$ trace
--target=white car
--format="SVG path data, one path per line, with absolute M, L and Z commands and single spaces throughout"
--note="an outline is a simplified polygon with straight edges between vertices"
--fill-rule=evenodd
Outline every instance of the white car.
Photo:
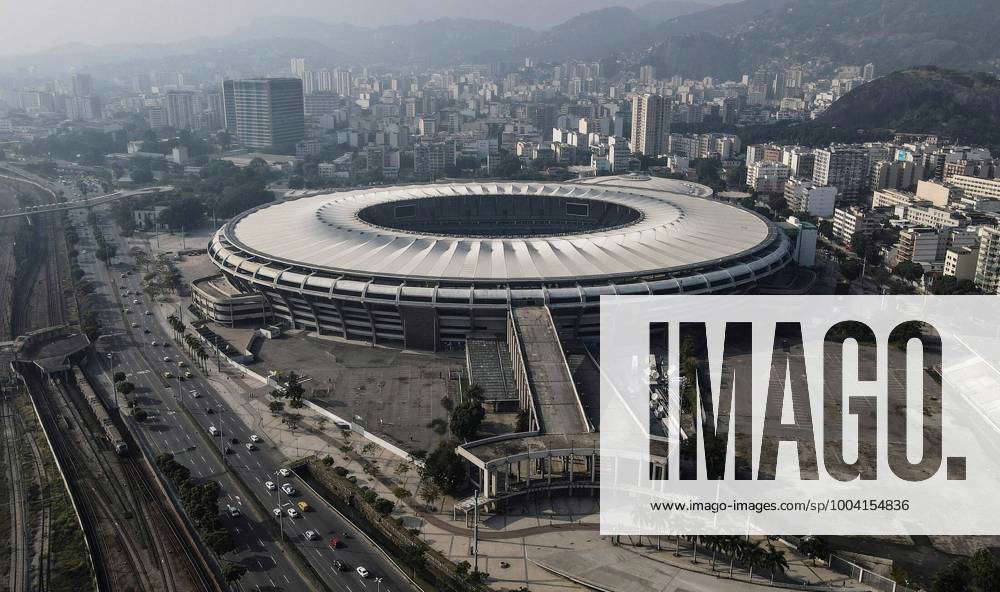
M 275 483 L 271 481 L 268 481 L 264 483 L 265 488 L 270 491 L 272 491 L 276 489 L 276 487 Z
M 200 395 L 198 391 L 196 390 L 192 390 L 188 392 L 190 392 L 190 396 L 195 399 L 200 398 Z
M 282 513 L 282 509 L 279 507 L 272 509 L 273 516 L 280 517 Z
M 135 322 L 132 322 L 131 325 L 132 328 L 137 328 L 140 326 L 139 323 Z
M 288 495 L 291 496 L 297 495 L 297 491 L 290 483 L 286 483 L 281 486 L 282 491 Z
M 254 434 L 250 434 L 249 438 L 251 442 L 259 442 L 262 440 L 261 439 L 258 435 Z
M 171 362 L 170 357 L 166 356 L 165 355 L 162 359 L 163 362 Z
M 152 315 L 151 311 L 147 310 L 144 313 L 145 316 L 150 316 Z
M 287 477 L 291 476 L 291 472 L 289 469 L 285 468 L 281 468 L 277 471 L 279 475 L 283 477 Z
M 158 344 L 159 343 L 155 340 L 152 340 L 151 343 L 152 346 L 157 346 Z
M 361 578 L 368 578 L 370 574 L 368 570 L 362 566 L 356 567 L 356 571 Z
M 245 445 L 246 449 L 249 451 L 254 451 L 256 448 L 253 443 L 249 442 L 248 441 Z
M 133 299 L 133 304 L 140 304 L 140 300 L 138 299 Z
M 320 537 L 319 536 L 315 531 L 311 530 L 307 530 L 304 534 L 304 538 L 309 541 L 313 541 L 318 539 Z
M 294 519 L 299 517 L 299 512 L 294 508 L 289 508 L 285 511 L 290 518 Z

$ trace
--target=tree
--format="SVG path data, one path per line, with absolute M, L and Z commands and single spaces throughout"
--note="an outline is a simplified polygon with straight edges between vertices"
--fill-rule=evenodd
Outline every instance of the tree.
M 384 516 L 391 514 L 395 507 L 395 504 L 392 502 L 383 498 L 379 497 L 374 504 L 374 509 L 380 514 Z
M 277 415 L 283 411 L 284 407 L 284 403 L 280 401 L 271 401 L 269 404 L 269 408 L 272 414 Z
M 132 383 L 127 381 L 124 381 L 116 383 L 116 390 L 123 395 L 127 395 L 131 393 L 135 390 L 135 385 Z
M 122 382 L 126 380 L 126 375 L 125 373 L 120 371 L 116 371 L 113 375 L 113 382 L 118 383 Z
M 840 274 L 849 282 L 853 282 L 859 278 L 861 273 L 861 267 L 858 261 L 853 259 L 849 259 L 840 265 Z
M 818 558 L 826 558 L 829 553 L 829 547 L 826 541 L 816 536 L 805 536 L 801 541 L 798 548 L 798 551 L 814 560 Z
M 768 544 L 764 556 L 763 567 L 769 569 L 770 573 L 770 583 L 774 584 L 775 574 L 776 570 L 780 574 L 785 572 L 789 566 L 788 562 L 785 556 L 785 551 L 776 549 L 773 545 Z
M 901 261 L 893 270 L 894 274 L 908 281 L 918 281 L 924 274 L 924 269 L 920 264 L 909 261 Z
M 141 423 L 148 419 L 148 413 L 143 409 L 137 409 L 134 413 L 134 417 L 135 421 Z
M 464 441 L 474 437 L 485 416 L 485 409 L 481 401 L 482 389 L 479 385 L 472 384 L 468 387 L 463 395 L 463 402 L 453 408 L 449 423 L 449 427 L 453 435 Z
M 424 470 L 424 476 L 440 488 L 442 492 L 453 495 L 458 492 L 465 483 L 466 475 L 466 468 L 463 461 L 454 450 L 456 443 L 447 441 L 439 444 L 438 448 L 429 454 L 426 460 Z
M 247 572 L 247 568 L 240 564 L 232 562 L 226 562 L 222 569 L 224 580 L 231 586 L 239 582 Z

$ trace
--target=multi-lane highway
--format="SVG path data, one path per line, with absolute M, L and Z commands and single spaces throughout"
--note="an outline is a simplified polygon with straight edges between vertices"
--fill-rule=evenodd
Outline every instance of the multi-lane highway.
M 157 323 L 151 304 L 141 292 L 139 273 L 122 274 L 131 267 L 127 246 L 119 237 L 119 259 L 109 267 L 93 258 L 94 239 L 79 213 L 73 212 L 81 231 L 81 267 L 96 284 L 102 304 L 100 319 L 104 336 L 97 340 L 98 357 L 109 384 L 112 371 L 123 371 L 137 388 L 133 396 L 151 416 L 140 428 L 141 436 L 154 454 L 169 452 L 190 469 L 193 477 L 218 480 L 222 486 L 220 509 L 238 544 L 238 552 L 226 558 L 240 563 L 249 569 L 241 584 L 244 590 L 309 590 L 319 588 L 316 577 L 330 590 L 353 592 L 406 591 L 415 588 L 373 544 L 323 500 L 302 485 L 294 475 L 282 476 L 277 472 L 289 462 L 263 433 L 255 434 L 229 408 L 168 332 Z M 299 557 L 276 542 L 282 532 L 299 553 Z M 292 496 L 280 491 L 286 482 L 297 490 Z M 259 504 L 246 497 L 237 475 Z M 119 235 L 106 221 L 105 237 Z M 364 566 L 371 575 L 363 579 L 355 569 Z M 328 542 L 335 537 L 342 542 L 338 549 L 332 549 Z M 216 438 L 208 435 L 210 426 L 222 432 Z M 190 380 L 178 380 L 189 369 L 194 375 Z M 298 503 L 304 501 L 312 508 L 301 512 Z M 273 491 L 264 486 L 269 480 L 277 486 Z M 288 509 L 296 509 L 298 517 L 289 517 Z M 315 533 L 315 540 L 308 540 L 308 531 Z M 338 569 L 337 561 L 348 567 L 344 570 Z M 251 435 L 262 439 L 253 444 Z M 280 508 L 280 518 L 272 513 Z M 174 378 L 164 378 L 168 371 Z

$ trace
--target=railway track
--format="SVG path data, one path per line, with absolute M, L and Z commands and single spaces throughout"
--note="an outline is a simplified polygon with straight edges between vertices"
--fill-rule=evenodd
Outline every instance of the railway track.
M 15 417 L 16 411 L 9 398 L 5 396 L 0 407 L 0 414 L 4 438 L 4 450 L 7 473 L 5 477 L 10 487 L 11 529 L 11 551 L 8 589 L 14 592 L 25 592 L 29 590 L 28 577 L 29 566 L 28 557 L 28 510 L 25 484 L 21 472 L 20 449 Z
M 38 485 L 37 518 L 35 522 L 38 526 L 35 532 L 33 552 L 30 576 L 33 583 L 32 590 L 47 590 L 49 585 L 51 536 L 51 504 L 50 500 L 51 494 L 49 476 L 44 464 L 42 455 L 35 439 L 28 431 L 20 414 L 15 414 L 16 427 L 19 438 L 28 444 L 35 476 L 35 481 Z

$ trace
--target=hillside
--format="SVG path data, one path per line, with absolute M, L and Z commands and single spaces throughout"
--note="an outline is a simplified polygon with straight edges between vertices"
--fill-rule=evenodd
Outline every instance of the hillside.
M 693 33 L 709 34 L 734 48 L 729 61 L 714 61 L 712 73 L 718 76 L 737 70 L 748 71 L 771 60 L 806 62 L 812 60 L 837 64 L 864 64 L 871 61 L 883 72 L 926 64 L 959 69 L 992 71 L 1000 67 L 1000 48 L 993 41 L 1000 19 L 995 0 L 951 0 L 943 3 L 937 0 L 745 0 L 738 2 L 670 19 L 649 31 L 646 38 L 654 44 L 649 53 L 652 61 L 660 61 L 665 69 L 678 60 L 670 55 L 670 49 L 681 45 Z
M 860 87 L 838 100 L 813 123 L 820 125 L 844 128 L 872 129 L 941 134 L 961 143 L 1000 145 L 1000 79 L 988 74 L 959 72 L 931 67 L 922 67 L 895 72 Z
M 811 146 L 823 146 L 833 142 L 856 142 L 889 139 L 894 132 L 939 134 L 957 143 L 988 146 L 995 151 L 1000 150 L 1000 80 L 989 74 L 960 72 L 925 66 L 892 73 L 854 90 L 837 101 L 817 119 L 805 122 L 788 122 L 730 130 L 740 134 L 745 143 L 782 142 Z

